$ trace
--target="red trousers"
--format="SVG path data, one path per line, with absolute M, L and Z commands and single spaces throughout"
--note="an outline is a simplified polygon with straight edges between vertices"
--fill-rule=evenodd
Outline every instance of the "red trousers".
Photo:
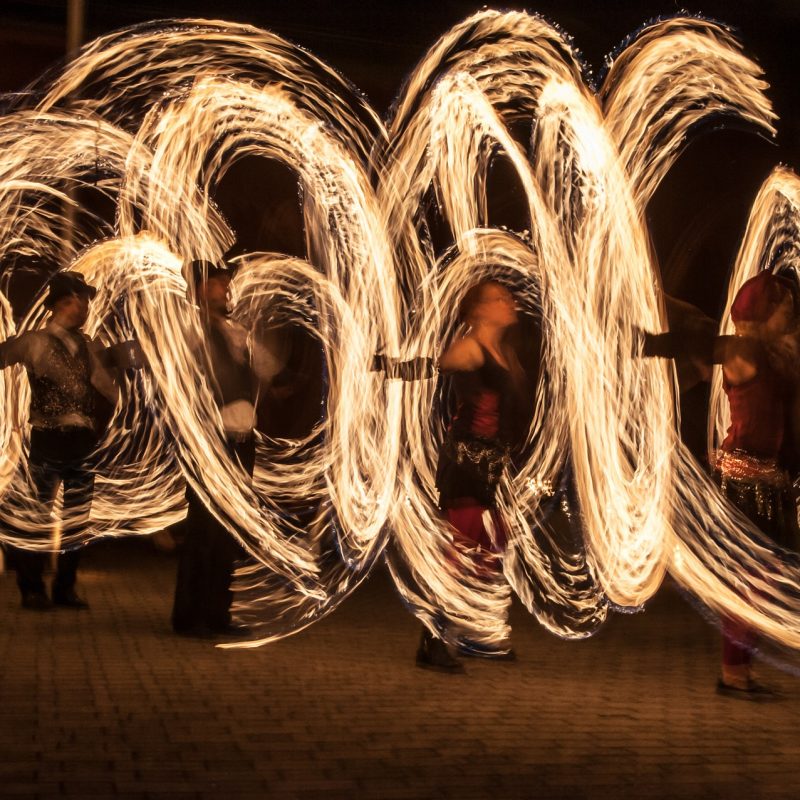
M 454 530 L 454 541 L 459 550 L 465 551 L 471 554 L 477 569 L 495 574 L 500 571 L 500 558 L 506 547 L 507 537 L 503 521 L 496 509 L 480 505 L 472 498 L 458 498 L 445 512 L 445 517 Z M 491 517 L 493 532 L 487 528 L 484 517 L 487 512 Z

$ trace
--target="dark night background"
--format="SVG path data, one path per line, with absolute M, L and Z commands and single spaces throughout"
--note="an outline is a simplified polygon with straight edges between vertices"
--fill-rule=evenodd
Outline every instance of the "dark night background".
M 750 204 L 761 181 L 777 162 L 800 166 L 800 87 L 796 79 L 796 48 L 800 32 L 800 4 L 793 0 L 726 2 L 719 0 L 693 0 L 685 3 L 618 0 L 588 3 L 577 0 L 541 0 L 533 5 L 497 4 L 499 8 L 524 8 L 542 14 L 572 36 L 589 69 L 597 72 L 606 56 L 629 34 L 654 17 L 672 15 L 682 10 L 720 20 L 735 28 L 746 49 L 764 68 L 771 98 L 780 119 L 775 144 L 743 131 L 710 131 L 694 140 L 661 188 L 649 208 L 651 230 L 670 290 L 697 302 L 716 315 L 721 285 L 736 250 Z M 429 46 L 451 26 L 480 8 L 480 3 L 461 0 L 362 3 L 351 0 L 298 0 L 294 3 L 242 0 L 231 2 L 172 0 L 165 2 L 117 2 L 85 0 L 85 41 L 124 26 L 152 19 L 189 16 L 246 22 L 274 31 L 307 48 L 341 72 L 365 93 L 375 108 L 385 115 L 407 74 Z M 6 1 L 0 4 L 0 91 L 19 91 L 44 70 L 64 59 L 67 2 L 63 0 Z
M 556 23 L 573 38 L 589 69 L 598 70 L 609 52 L 647 20 L 685 10 L 723 21 L 735 28 L 748 53 L 762 65 L 771 86 L 769 93 L 780 119 L 777 143 L 769 143 L 750 133 L 739 131 L 710 131 L 693 142 L 654 199 L 649 210 L 651 232 L 671 290 L 697 302 L 711 313 L 717 313 L 720 285 L 737 248 L 748 208 L 760 183 L 775 163 L 800 164 L 800 87 L 796 80 L 796 47 L 800 33 L 800 4 L 792 0 L 729 2 L 706 0 L 683 3 L 622 0 L 588 3 L 577 0 L 544 0 L 526 7 Z M 302 0 L 292 3 L 239 0 L 235 2 L 211 2 L 207 0 L 156 2 L 115 2 L 86 0 L 86 40 L 115 29 L 151 19 L 189 16 L 235 20 L 270 29 L 313 51 L 347 77 L 366 94 L 375 108 L 385 114 L 407 74 L 435 39 L 452 25 L 480 8 L 479 3 L 454 0 L 361 3 L 350 0 Z M 64 56 L 67 2 L 55 0 L 7 1 L 0 5 L 0 91 L 18 91 Z M 522 8 L 521 4 L 502 4 L 497 7 Z
M 718 317 L 728 273 L 742 236 L 749 208 L 764 177 L 779 161 L 800 169 L 800 87 L 796 79 L 796 48 L 800 32 L 800 2 L 792 0 L 668 2 L 541 0 L 533 5 L 498 4 L 497 8 L 526 8 L 553 21 L 572 37 L 590 71 L 601 69 L 605 56 L 648 20 L 687 11 L 725 22 L 735 29 L 746 50 L 765 70 L 770 97 L 779 116 L 777 140 L 771 143 L 745 130 L 708 130 L 693 141 L 659 189 L 647 210 L 650 230 L 668 291 L 697 304 L 712 316 Z M 267 28 L 307 48 L 342 73 L 363 91 L 380 114 L 386 114 L 404 79 L 429 46 L 451 26 L 480 8 L 480 3 L 457 0 L 364 3 L 353 0 L 298 0 L 292 3 L 245 0 L 212 3 L 207 0 L 152 2 L 117 2 L 85 0 L 85 41 L 114 29 L 157 18 L 194 17 L 240 21 Z M 217 201 L 239 232 L 242 249 L 266 248 L 294 252 L 302 249 L 298 214 L 290 199 L 294 195 L 291 176 L 264 172 L 259 180 L 252 169 L 242 167 L 219 189 Z M 7 1 L 0 5 L 0 91 L 19 91 L 47 68 L 64 59 L 67 4 L 56 0 Z M 700 450 L 703 436 L 699 414 L 697 431 L 684 431 Z M 263 221 L 255 225 L 256 234 L 244 233 L 245 219 L 254 215 Z M 269 181 L 271 198 L 264 190 L 264 181 Z

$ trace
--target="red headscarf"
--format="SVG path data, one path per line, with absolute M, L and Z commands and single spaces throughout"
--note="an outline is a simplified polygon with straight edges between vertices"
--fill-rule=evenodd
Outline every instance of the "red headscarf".
M 787 294 L 791 294 L 791 289 L 786 281 L 767 270 L 764 270 L 744 283 L 740 288 L 731 307 L 731 317 L 734 323 L 741 322 L 766 322 Z

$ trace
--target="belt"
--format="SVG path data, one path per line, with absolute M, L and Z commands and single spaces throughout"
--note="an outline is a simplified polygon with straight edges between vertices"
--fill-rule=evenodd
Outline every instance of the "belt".
M 251 429 L 250 431 L 234 432 L 227 432 L 225 433 L 227 441 L 234 444 L 246 443 L 250 441 L 254 438 L 254 433 Z
M 730 452 L 720 450 L 717 455 L 716 466 L 723 478 L 735 481 L 752 482 L 762 483 L 777 488 L 782 488 L 789 485 L 788 474 L 777 463 L 776 459 L 755 457 L 742 450 L 735 450 Z

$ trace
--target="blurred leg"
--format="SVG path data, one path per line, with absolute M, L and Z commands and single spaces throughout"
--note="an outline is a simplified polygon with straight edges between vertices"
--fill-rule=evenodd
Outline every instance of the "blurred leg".
M 187 499 L 188 505 L 184 540 L 179 550 L 175 592 L 172 613 L 172 625 L 174 630 L 179 633 L 191 632 L 204 623 L 203 605 L 208 582 L 207 571 L 210 560 L 207 541 L 208 514 L 202 502 L 191 488 L 187 488 Z
M 47 458 L 48 448 L 42 446 L 42 432 L 33 431 L 29 456 L 29 467 L 37 500 L 40 504 L 45 517 L 49 516 L 61 478 Z M 41 550 L 11 548 L 13 552 L 13 560 L 17 576 L 17 581 L 24 604 L 33 596 L 38 597 L 45 594 L 43 575 L 48 558 L 48 553 Z M 25 536 L 25 532 L 19 530 L 20 536 Z M 27 534 L 33 537 L 36 534 Z
M 219 521 L 209 513 L 208 529 L 210 558 L 208 591 L 206 596 L 205 615 L 205 622 L 212 630 L 223 631 L 231 625 L 230 609 L 233 598 L 231 586 L 235 563 L 245 556 L 243 548 Z M 252 476 L 255 462 L 255 438 L 242 442 L 228 442 L 228 449 L 232 459 L 236 460 L 247 475 Z

